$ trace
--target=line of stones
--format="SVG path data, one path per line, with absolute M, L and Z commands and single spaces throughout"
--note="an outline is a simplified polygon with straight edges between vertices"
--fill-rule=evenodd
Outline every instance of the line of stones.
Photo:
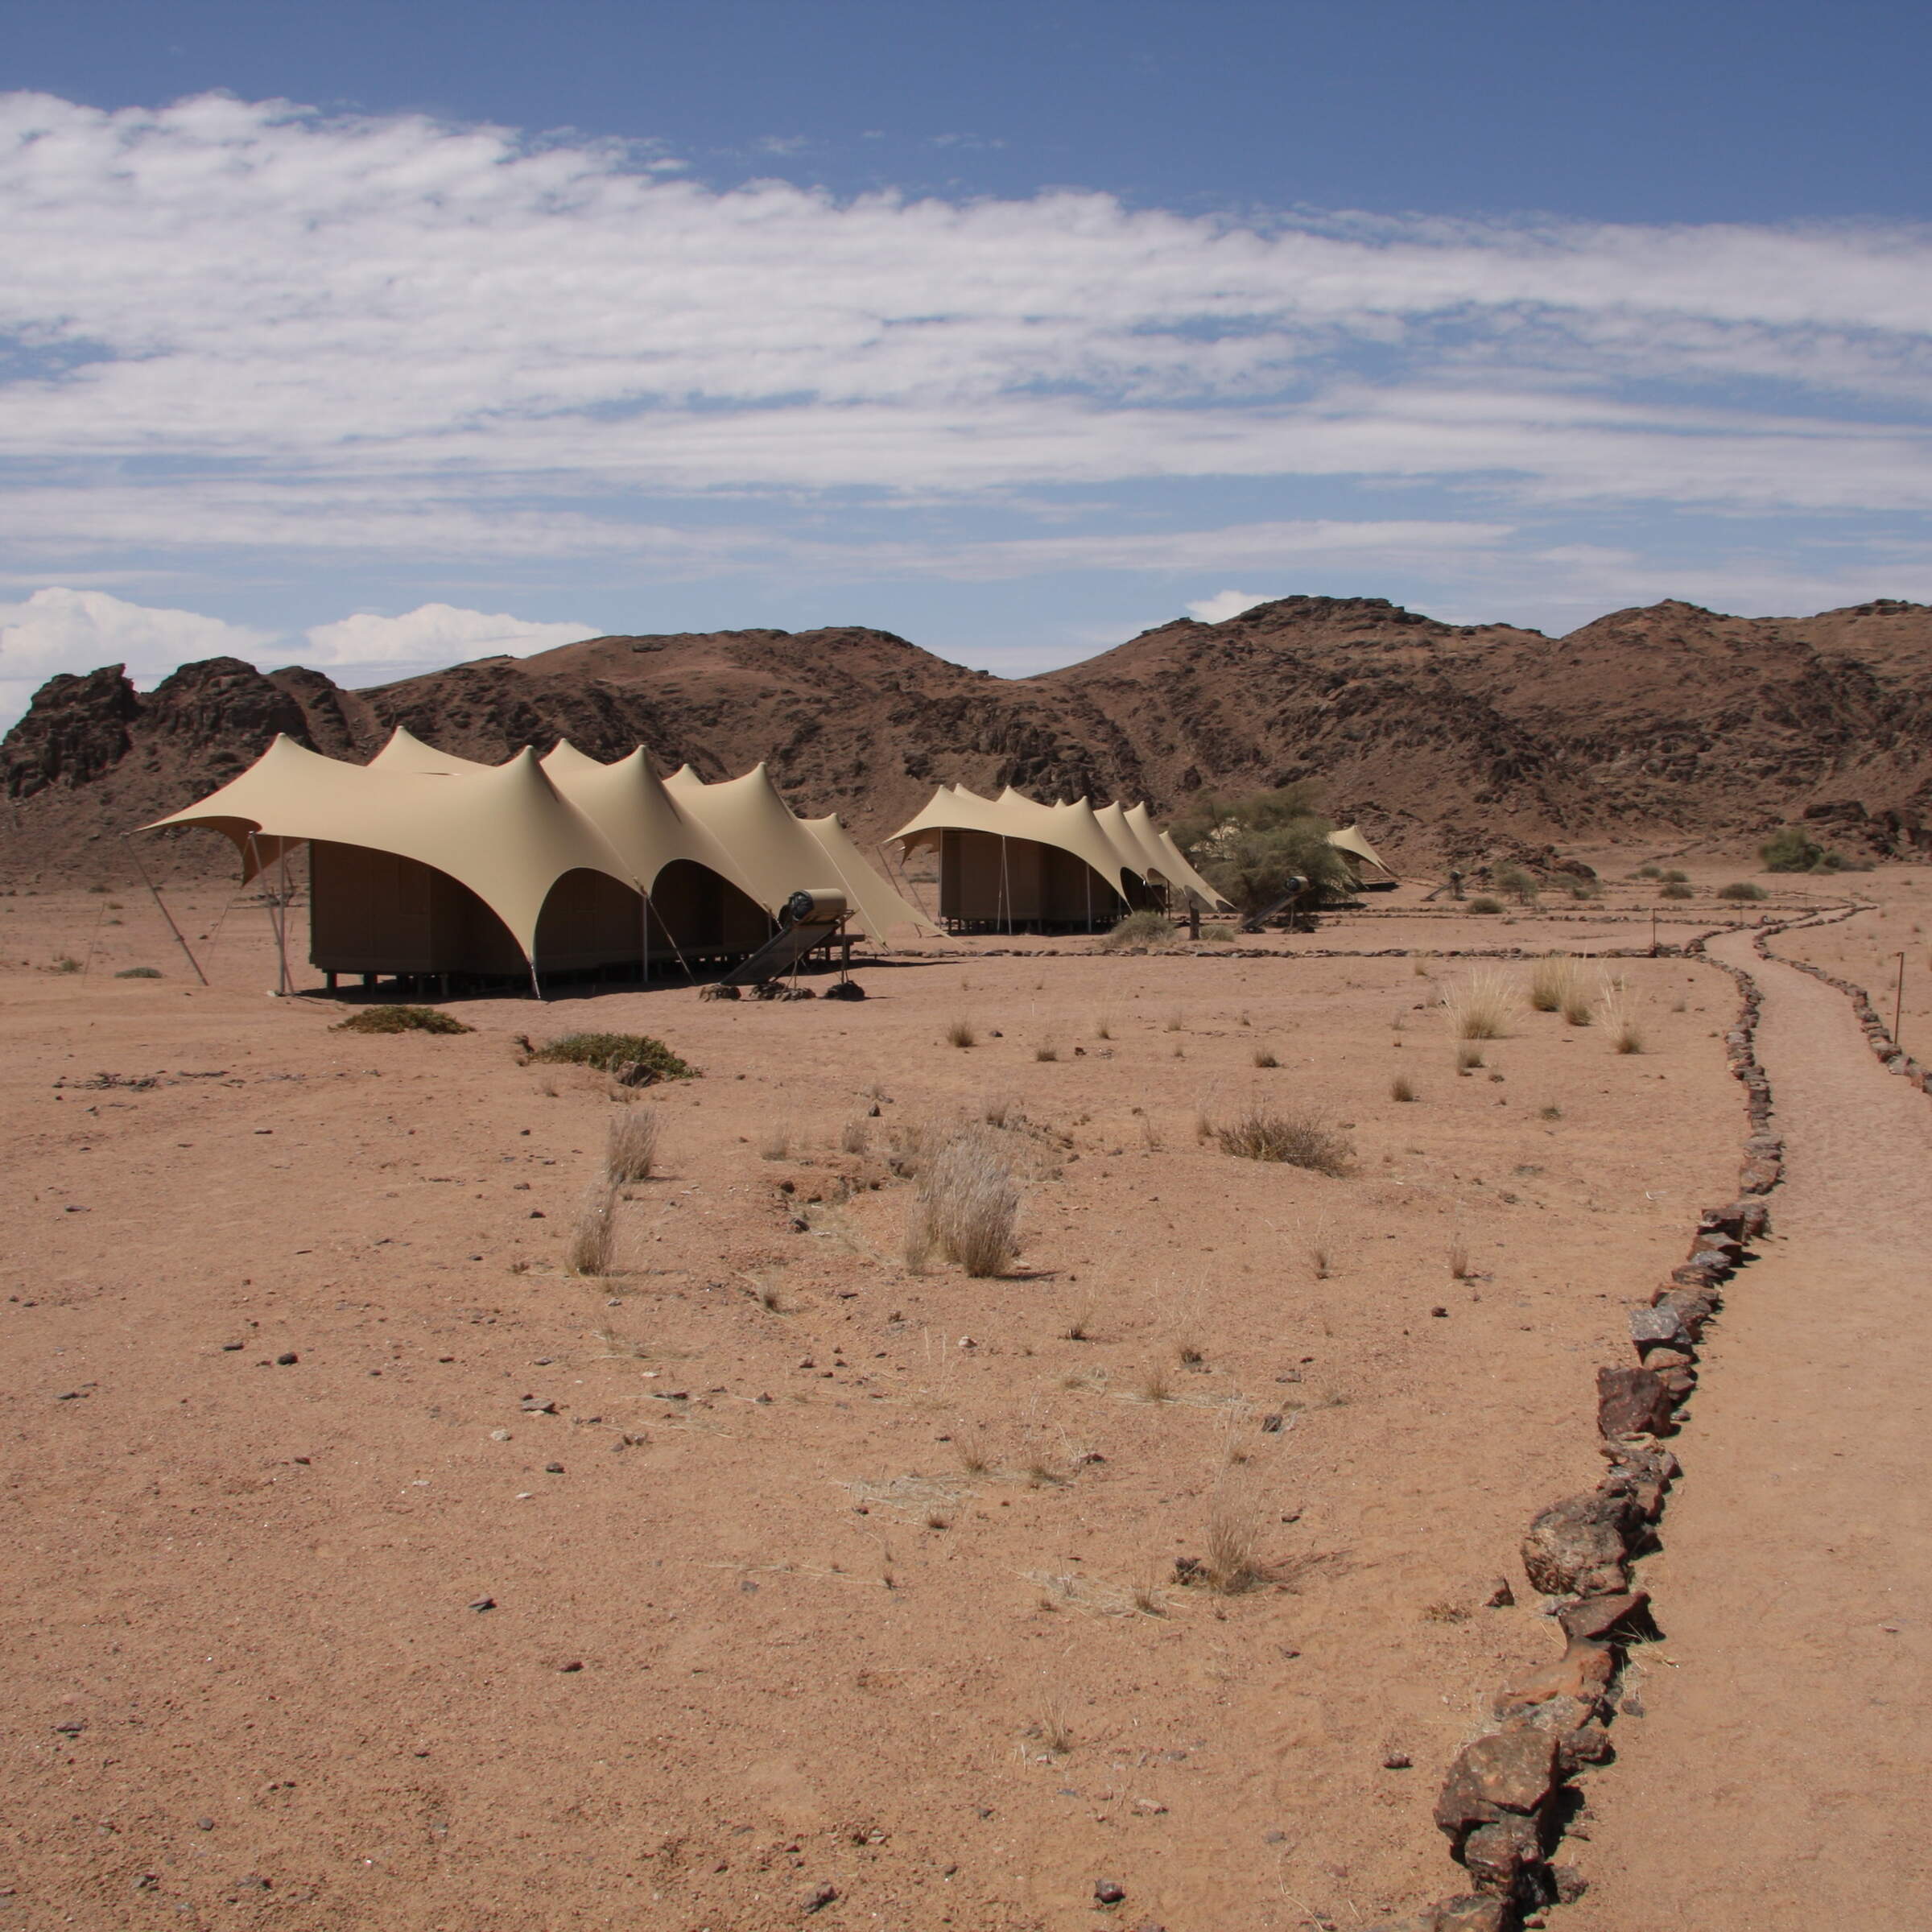
M 1875 1008 L 1866 989 L 1855 983 L 1830 973 L 1817 965 L 1771 952 L 1768 931 L 1757 935 L 1754 944 L 1760 956 L 1804 972 L 1839 991 L 1850 1000 L 1856 1017 L 1874 1055 L 1889 1071 L 1901 1076 L 1927 1095 L 1932 1095 L 1932 1071 L 1905 1053 Z M 1863 907 L 1856 907 L 1837 917 L 1847 919 Z M 1837 921 L 1820 919 L 1813 923 L 1823 924 Z
M 1613 1753 L 1608 1728 L 1628 1645 L 1655 1636 L 1645 1592 L 1633 1583 L 1629 1565 L 1654 1548 L 1654 1530 L 1679 1463 L 1660 1439 L 1676 1432 L 1678 1410 L 1695 1388 L 1699 1341 L 1722 1303 L 1720 1289 L 1769 1225 L 1766 1196 L 1782 1179 L 1783 1142 L 1769 1131 L 1771 1089 L 1754 1051 L 1762 994 L 1750 975 L 1719 960 L 1707 960 L 1737 982 L 1741 1004 L 1724 1042 L 1731 1072 L 1744 1086 L 1749 1125 L 1736 1201 L 1701 1213 L 1689 1256 L 1645 1302 L 1630 1307 L 1628 1323 L 1639 1364 L 1597 1370 L 1599 1447 L 1609 1468 L 1594 1489 L 1555 1502 L 1532 1521 L 1520 1552 L 1532 1586 L 1560 1601 L 1555 1614 L 1566 1641 L 1561 1657 L 1500 1692 L 1492 1703 L 1493 1727 L 1459 1750 L 1443 1784 L 1434 1814 L 1472 1888 L 1369 1932 L 1513 1932 L 1526 1916 L 1580 1895 L 1585 1881 L 1550 1857 L 1578 1802 L 1570 1782 L 1583 1767 L 1607 1761 Z

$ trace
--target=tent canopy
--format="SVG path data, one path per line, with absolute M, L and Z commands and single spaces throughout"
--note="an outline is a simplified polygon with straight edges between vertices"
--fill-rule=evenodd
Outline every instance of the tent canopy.
M 961 786 L 940 785 L 923 809 L 892 836 L 909 850 L 939 844 L 947 832 L 975 832 L 1051 846 L 1082 861 L 1123 898 L 1129 896 L 1132 881 L 1179 890 L 1208 910 L 1224 910 L 1228 903 L 1186 861 L 1166 832 L 1156 830 L 1145 803 L 1125 809 L 1116 803 L 1096 810 L 1087 799 L 1044 805 L 1008 787 L 997 799 L 987 799 Z
M 1361 833 L 1357 824 L 1352 824 L 1331 832 L 1327 842 L 1332 847 L 1371 865 L 1392 878 L 1395 876 L 1393 869 L 1379 856 Z
M 320 756 L 279 733 L 255 765 L 205 799 L 147 826 L 206 825 L 225 832 L 243 853 L 246 877 L 287 845 L 305 840 L 358 847 L 415 861 L 457 881 L 497 916 L 529 961 L 535 960 L 539 924 L 553 888 L 575 871 L 599 874 L 634 890 L 637 881 L 625 860 L 597 828 L 559 793 L 527 747 L 500 767 L 478 766 L 456 785 L 434 774 L 359 766 Z

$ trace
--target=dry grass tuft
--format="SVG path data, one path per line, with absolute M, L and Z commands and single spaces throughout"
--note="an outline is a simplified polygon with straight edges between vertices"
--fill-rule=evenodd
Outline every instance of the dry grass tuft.
M 1534 1010 L 1545 1013 L 1563 1012 L 1575 986 L 1576 971 L 1574 961 L 1563 956 L 1554 954 L 1537 960 L 1532 967 L 1529 988 L 1529 1002 Z
M 1456 1053 L 1455 1063 L 1459 1072 L 1466 1074 L 1486 1064 L 1481 1046 L 1470 1042 L 1464 1042 L 1459 1044 Z
M 965 1017 L 956 1017 L 947 1024 L 944 1036 L 947 1043 L 956 1048 L 965 1049 L 971 1048 L 976 1043 L 977 1035 L 974 1024 Z
M 1281 1063 L 1273 1051 L 1265 1047 L 1257 1047 L 1252 1056 L 1253 1065 L 1258 1069 L 1278 1069 Z
M 657 1151 L 660 1117 L 654 1105 L 625 1105 L 613 1109 L 608 1125 L 605 1161 L 605 1172 L 612 1183 L 619 1186 L 647 1179 L 653 1172 Z
M 1056 1063 L 1059 1057 L 1059 1050 L 1056 1042 L 1048 1038 L 1037 1043 L 1034 1050 L 1034 1059 L 1038 1063 Z
M 1417 1090 L 1407 1074 L 1397 1074 L 1390 1082 L 1389 1091 L 1391 1100 L 1399 1103 L 1413 1103 L 1418 1100 Z
M 1257 1587 L 1269 1580 L 1266 1569 L 1260 1559 L 1261 1513 L 1251 1498 L 1225 1487 L 1216 1494 L 1208 1519 L 1202 1569 L 1205 1581 L 1216 1593 L 1231 1596 Z
M 615 1248 L 617 1198 L 615 1187 L 607 1177 L 601 1175 L 587 1190 L 572 1228 L 566 1262 L 571 1272 L 580 1276 L 600 1277 L 609 1274 Z
M 984 1430 L 976 1426 L 953 1430 L 953 1446 L 963 1468 L 968 1474 L 979 1476 L 990 1473 L 994 1466 L 993 1455 Z
M 1449 1272 L 1452 1278 L 1460 1281 L 1470 1278 L 1472 1272 L 1472 1261 L 1466 1237 L 1459 1231 L 1451 1236 L 1447 1248 L 1447 1258 Z
M 1337 1177 L 1350 1170 L 1354 1151 L 1346 1139 L 1318 1116 L 1310 1113 L 1289 1113 L 1262 1101 L 1250 1103 L 1232 1123 L 1216 1130 L 1222 1150 L 1240 1158 L 1290 1165 Z
M 1472 972 L 1466 980 L 1444 994 L 1443 1001 L 1455 1036 L 1461 1040 L 1492 1040 L 1506 1037 L 1519 999 L 1516 989 L 1508 976 L 1498 971 L 1484 970 Z
M 941 1146 L 926 1166 L 913 1208 L 914 1220 L 923 1222 L 925 1248 L 959 1264 L 971 1277 L 986 1278 L 1002 1274 L 1017 1254 L 1020 1194 L 1009 1161 L 991 1133 L 981 1126 L 962 1130 Z M 909 1260 L 914 1244 L 909 1236 Z
M 1115 1016 L 1109 1012 L 1103 1010 L 1095 1017 L 1093 1023 L 1093 1034 L 1096 1038 L 1104 1041 L 1110 1041 L 1113 1038 L 1119 1023 Z
M 787 1128 L 782 1125 L 769 1128 L 758 1144 L 761 1158 L 774 1161 L 786 1158 L 791 1150 L 791 1135 Z
M 859 1116 L 848 1119 L 840 1129 L 840 1146 L 841 1151 L 851 1155 L 862 1155 L 869 1150 L 870 1140 L 869 1122 L 865 1117 Z
M 1571 1026 L 1583 1027 L 1591 1025 L 1594 1017 L 1594 1003 L 1588 991 L 1579 984 L 1575 984 L 1566 993 L 1561 1009 L 1564 1020 Z
M 1168 1013 L 1163 1022 L 1163 1030 L 1170 1033 L 1183 1031 L 1185 1026 L 1185 1017 L 1183 1010 L 1177 1008 Z

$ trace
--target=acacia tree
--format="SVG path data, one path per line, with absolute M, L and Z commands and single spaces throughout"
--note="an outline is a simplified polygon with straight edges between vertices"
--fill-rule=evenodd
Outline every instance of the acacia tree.
M 1294 784 L 1238 798 L 1203 796 L 1175 824 L 1173 834 L 1193 865 L 1248 918 L 1269 911 L 1286 896 L 1297 876 L 1310 883 L 1300 906 L 1307 908 L 1346 898 L 1354 888 L 1354 873 L 1346 857 L 1327 842 L 1332 824 L 1315 810 L 1310 787 Z

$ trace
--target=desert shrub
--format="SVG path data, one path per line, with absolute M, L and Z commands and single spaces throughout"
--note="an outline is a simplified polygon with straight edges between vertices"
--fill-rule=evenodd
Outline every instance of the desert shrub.
M 1596 880 L 1565 873 L 1561 882 L 1573 900 L 1579 902 L 1592 901 L 1601 897 L 1602 888 Z
M 1497 869 L 1492 875 L 1493 883 L 1497 890 L 1505 893 L 1519 903 L 1526 905 L 1536 898 L 1539 890 L 1538 883 L 1534 875 L 1521 866 L 1508 864 Z
M 1258 1069 L 1278 1069 L 1281 1063 L 1278 1057 L 1272 1050 L 1265 1047 L 1257 1047 L 1253 1055 L 1253 1063 Z
M 1112 952 L 1134 947 L 1147 947 L 1166 944 L 1173 939 L 1175 929 L 1173 921 L 1166 914 L 1148 909 L 1130 913 L 1118 922 L 1101 939 L 1103 949 Z
M 611 1180 L 620 1185 L 644 1180 L 653 1172 L 661 1118 L 654 1105 L 624 1105 L 613 1110 L 608 1125 L 605 1168 Z
M 1532 967 L 1529 990 L 1530 1004 L 1535 1010 L 1546 1013 L 1560 1012 L 1575 980 L 1575 962 L 1562 955 L 1551 955 L 1536 961 Z
M 1827 872 L 1845 869 L 1852 864 L 1844 855 L 1818 843 L 1802 826 L 1787 826 L 1777 832 L 1760 848 L 1760 856 L 1766 870 L 1774 873 Z
M 1501 902 L 1488 895 L 1479 895 L 1468 902 L 1468 909 L 1472 913 L 1482 915 L 1501 914 L 1505 910 Z
M 51 970 L 58 974 L 66 975 L 78 974 L 82 971 L 82 961 L 70 956 L 60 956 L 52 964 Z
M 1417 1091 L 1409 1076 L 1405 1074 L 1398 1074 L 1392 1079 L 1389 1089 L 1391 1099 L 1398 1103 L 1413 1103 L 1418 1099 Z
M 114 976 L 118 979 L 159 979 L 163 976 L 159 970 L 148 966 L 140 966 L 118 971 Z
M 1252 1102 L 1229 1124 L 1216 1130 L 1222 1150 L 1239 1158 L 1286 1164 L 1331 1175 L 1344 1174 L 1352 1164 L 1353 1150 L 1344 1136 L 1318 1116 L 1307 1113 L 1288 1113 L 1265 1102 Z
M 1261 1510 L 1252 1499 L 1225 1489 L 1216 1496 L 1207 1525 L 1204 1556 L 1199 1567 L 1201 1578 L 1218 1594 L 1235 1595 L 1257 1587 L 1269 1579 L 1258 1554 L 1262 1523 Z
M 1475 972 L 1443 995 L 1443 1002 L 1456 1038 L 1464 1040 L 1484 1040 L 1505 1038 L 1519 997 L 1509 976 L 1491 969 Z
M 1464 1041 L 1459 1043 L 1455 1055 L 1455 1063 L 1459 1073 L 1466 1074 L 1485 1065 L 1485 1058 L 1481 1046 L 1474 1042 Z
M 1579 981 L 1573 984 L 1565 995 L 1562 1011 L 1566 1022 L 1573 1026 L 1580 1027 L 1591 1025 L 1593 1017 L 1593 1001 L 1588 990 Z
M 1740 881 L 1728 883 L 1718 889 L 1715 897 L 1721 900 L 1736 902 L 1762 902 L 1770 896 L 1765 889 L 1751 881 Z
M 388 1005 L 360 1009 L 338 1022 L 330 1030 L 372 1034 L 394 1034 L 412 1031 L 442 1034 L 469 1034 L 476 1030 L 452 1016 L 432 1008 L 407 1005 Z
M 1659 888 L 1659 897 L 1663 899 L 1674 901 L 1687 901 L 1695 898 L 1694 889 L 1686 882 L 1678 880 L 1668 880 Z
M 963 1017 L 956 1017 L 948 1022 L 944 1036 L 947 1044 L 959 1049 L 969 1049 L 976 1043 L 976 1029 L 970 1020 Z
M 1607 985 L 1603 1002 L 1603 1026 L 1613 1051 L 1620 1055 L 1637 1055 L 1645 1051 L 1645 1038 L 1635 1009 L 1622 990 Z
M 1680 884 L 1688 882 L 1688 874 L 1680 869 L 1668 869 L 1662 872 L 1661 877 L 1665 884 Z
M 1261 914 L 1277 904 L 1288 891 L 1290 877 L 1301 877 L 1310 882 L 1300 910 L 1348 898 L 1355 889 L 1355 875 L 1349 859 L 1327 842 L 1332 825 L 1315 811 L 1308 786 L 1292 785 L 1236 799 L 1203 796 L 1174 824 L 1174 835 L 1185 852 L 1214 886 L 1244 914 Z
M 1224 923 L 1217 923 L 1205 925 L 1201 928 L 1200 937 L 1203 942 L 1232 943 L 1237 936 L 1234 928 Z
M 1640 879 L 1657 880 L 1662 877 L 1662 869 L 1655 864 L 1648 864 L 1639 868 L 1633 876 Z
M 865 1117 L 854 1117 L 847 1120 L 840 1130 L 840 1144 L 841 1151 L 852 1155 L 862 1155 L 868 1151 L 869 1145 L 869 1123 Z
M 528 1057 L 535 1062 L 579 1064 L 600 1069 L 626 1086 L 642 1087 L 663 1080 L 697 1078 L 697 1072 L 662 1042 L 649 1035 L 587 1032 L 562 1036 L 533 1050 Z
M 571 1273 L 594 1278 L 609 1274 L 614 1249 L 616 1228 L 616 1191 L 609 1179 L 600 1176 L 586 1191 L 571 1231 L 567 1259 Z
M 1001 1274 L 1017 1255 L 1020 1194 L 1011 1166 L 993 1134 L 982 1127 L 968 1127 L 947 1141 L 924 1166 L 908 1232 L 908 1259 L 915 1265 L 931 1251 L 956 1262 L 972 1278 Z

